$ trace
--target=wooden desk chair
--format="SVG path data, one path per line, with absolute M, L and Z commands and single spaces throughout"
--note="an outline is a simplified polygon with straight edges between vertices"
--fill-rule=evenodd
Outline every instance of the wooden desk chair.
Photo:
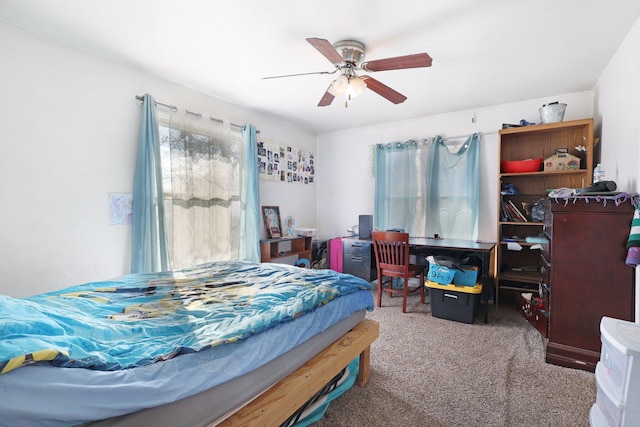
M 383 290 L 388 292 L 390 298 L 393 294 L 403 294 L 403 313 L 406 313 L 407 294 L 420 291 L 421 297 L 421 303 L 425 304 L 425 292 L 424 271 L 427 265 L 417 265 L 409 264 L 409 234 L 398 232 L 372 232 L 372 238 L 374 245 L 374 249 L 377 266 L 378 282 L 378 295 L 377 306 L 380 308 Z M 393 288 L 393 278 L 399 278 L 403 279 L 402 289 L 397 288 Z M 419 281 L 417 286 L 409 287 L 409 278 L 419 277 Z M 386 281 L 382 281 L 384 277 L 388 277 Z

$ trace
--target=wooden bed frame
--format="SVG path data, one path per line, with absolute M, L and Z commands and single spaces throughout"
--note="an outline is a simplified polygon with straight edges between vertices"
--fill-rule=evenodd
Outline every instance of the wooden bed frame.
M 375 321 L 365 318 L 352 329 L 290 375 L 279 382 L 242 408 L 220 423 L 215 425 L 227 427 L 254 425 L 280 425 L 355 358 L 359 355 L 359 370 L 356 383 L 363 387 L 368 383 L 370 371 L 370 345 L 379 337 L 379 324 Z

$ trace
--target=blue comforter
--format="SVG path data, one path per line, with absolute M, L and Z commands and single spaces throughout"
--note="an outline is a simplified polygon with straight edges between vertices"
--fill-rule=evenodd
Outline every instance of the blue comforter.
M 146 365 L 187 353 L 242 339 L 307 313 L 339 296 L 370 288 L 369 283 L 356 277 L 327 270 L 312 270 L 276 264 L 259 264 L 231 261 L 206 264 L 190 269 L 163 273 L 128 275 L 121 280 L 90 283 L 27 298 L 0 297 L 0 374 L 33 362 L 46 361 L 60 367 L 80 367 L 101 370 L 116 370 Z

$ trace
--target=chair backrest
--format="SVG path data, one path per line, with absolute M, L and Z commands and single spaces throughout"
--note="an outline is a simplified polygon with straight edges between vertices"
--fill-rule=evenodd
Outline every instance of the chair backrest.
M 372 233 L 372 238 L 374 245 L 374 251 L 378 268 L 381 269 L 381 273 L 387 276 L 401 277 L 408 273 L 409 263 L 409 234 L 401 232 L 384 232 L 376 231 Z

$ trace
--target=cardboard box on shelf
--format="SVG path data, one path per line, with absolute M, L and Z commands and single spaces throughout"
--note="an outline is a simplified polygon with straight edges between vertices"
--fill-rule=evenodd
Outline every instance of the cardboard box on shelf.
M 576 156 L 566 153 L 560 152 L 556 152 L 556 154 L 550 156 L 544 160 L 544 171 L 555 171 L 572 170 L 576 170 L 580 169 L 580 159 Z

